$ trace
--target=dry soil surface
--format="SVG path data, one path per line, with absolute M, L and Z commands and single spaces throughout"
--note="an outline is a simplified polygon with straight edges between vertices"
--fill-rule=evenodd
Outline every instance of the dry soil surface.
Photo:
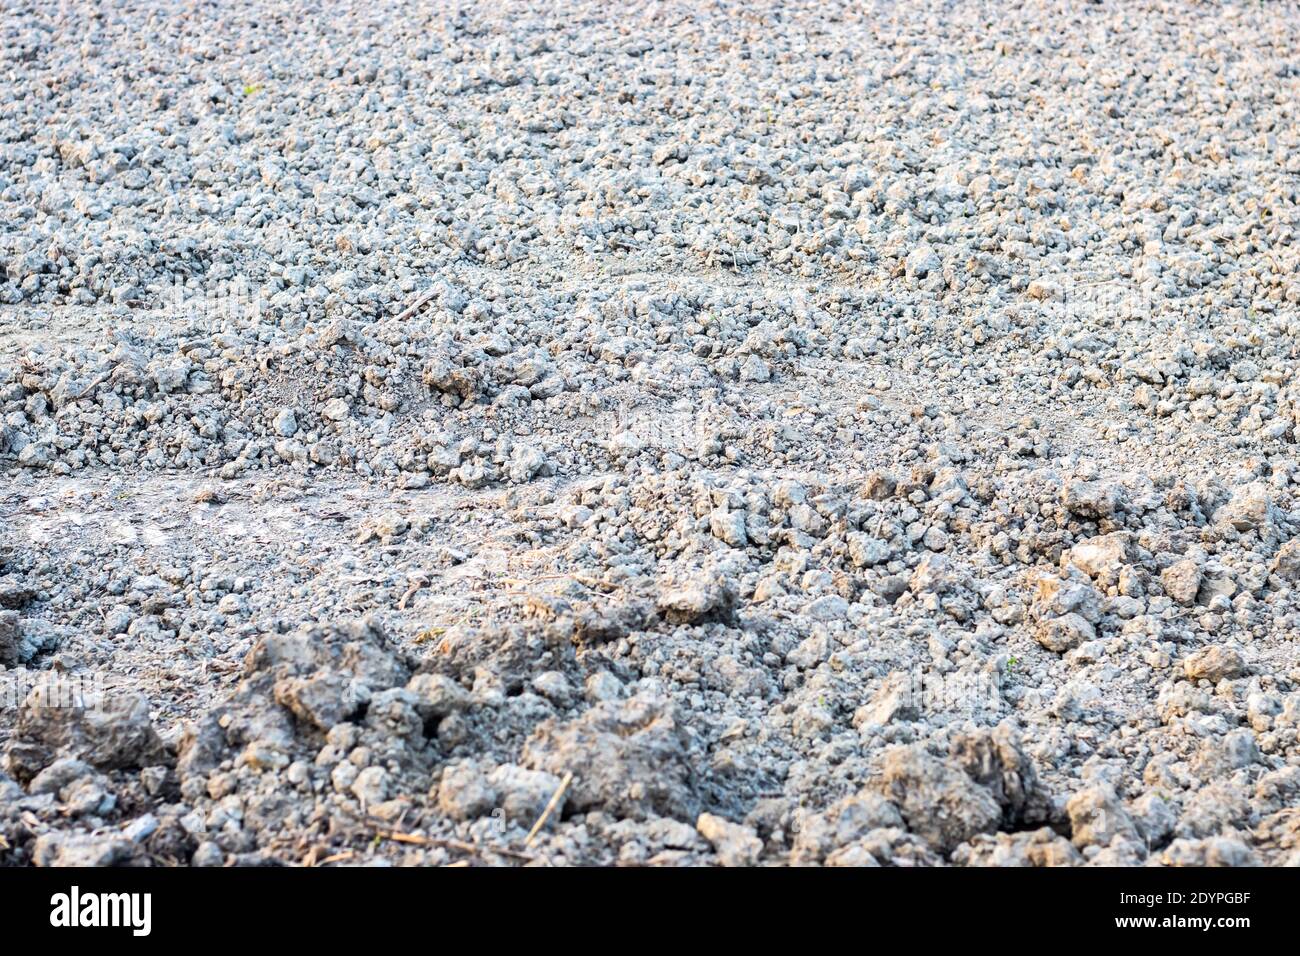
M 1300 863 L 1300 474 L 1296 336 L 1300 328 L 1300 9 L 1290 3 L 439 2 L 30 4 L 5 1 L 0 35 L 0 864 L 1242 865 Z

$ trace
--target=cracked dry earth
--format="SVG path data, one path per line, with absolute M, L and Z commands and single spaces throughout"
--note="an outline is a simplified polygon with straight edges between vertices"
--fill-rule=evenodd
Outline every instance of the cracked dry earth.
M 4 4 L 0 148 L 0 864 L 1273 865 L 1300 863 L 1300 523 L 1297 386 L 1300 9 L 1289 3 L 489 3 L 250 3 Z

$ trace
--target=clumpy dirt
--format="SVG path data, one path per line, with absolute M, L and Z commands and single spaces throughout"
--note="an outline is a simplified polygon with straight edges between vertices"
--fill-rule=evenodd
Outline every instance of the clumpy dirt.
M 263 3 L 20 6 L 6 13 L 0 153 L 0 865 L 1292 865 L 1300 863 L 1300 484 L 1298 363 L 1300 12 L 1293 4 L 1050 2 L 1017 4 L 365 3 L 314 9 Z

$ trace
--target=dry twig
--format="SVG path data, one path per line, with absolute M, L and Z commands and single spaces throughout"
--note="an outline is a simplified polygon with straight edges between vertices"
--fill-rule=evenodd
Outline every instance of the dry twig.
M 455 839 L 426 837 L 422 835 L 386 830 L 381 830 L 377 833 L 380 838 L 396 842 L 424 846 L 430 846 L 455 850 L 476 855 L 491 853 L 527 861 L 536 859 L 533 855 L 504 847 L 471 843 Z
M 415 301 L 398 315 L 394 321 L 401 322 L 411 317 L 433 298 L 437 291 L 435 287 L 431 287 L 420 294 Z
M 573 773 L 570 771 L 565 774 L 560 784 L 525 839 L 525 847 L 530 846 L 537 835 L 555 809 L 573 779 Z

